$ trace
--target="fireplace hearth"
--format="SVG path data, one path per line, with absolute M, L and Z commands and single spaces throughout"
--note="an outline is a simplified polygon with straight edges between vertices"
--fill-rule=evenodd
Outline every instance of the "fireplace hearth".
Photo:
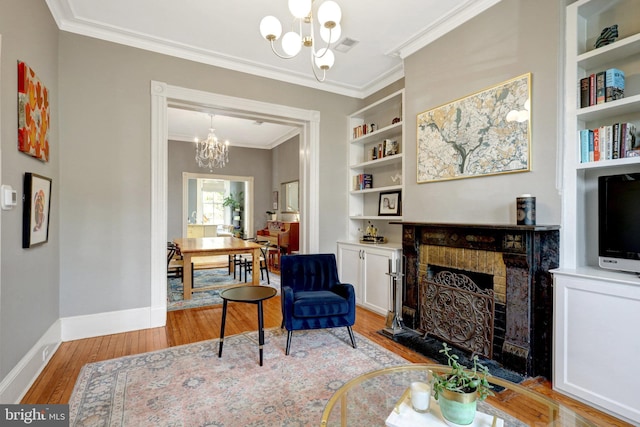
M 523 375 L 551 378 L 552 310 L 552 278 L 549 270 L 558 266 L 559 226 L 531 226 L 415 223 L 403 222 L 403 254 L 406 259 L 403 287 L 403 319 L 405 326 L 421 334 L 445 341 L 464 351 L 494 360 L 506 368 Z

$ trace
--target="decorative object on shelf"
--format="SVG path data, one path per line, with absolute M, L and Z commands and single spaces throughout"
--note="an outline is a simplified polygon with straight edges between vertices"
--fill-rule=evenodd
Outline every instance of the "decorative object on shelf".
M 195 158 L 199 167 L 204 168 L 208 168 L 212 172 L 214 168 L 223 168 L 228 162 L 228 149 L 229 141 L 222 142 L 217 138 L 213 124 L 213 114 L 210 114 L 211 124 L 208 135 L 206 140 L 200 141 L 196 137 L 196 154 Z
M 517 197 L 516 202 L 517 225 L 536 225 L 536 198 L 528 194 L 524 194 Z
M 473 358 L 473 367 L 468 369 L 459 364 L 457 354 L 451 354 L 451 348 L 443 342 L 443 349 L 439 351 L 447 357 L 451 371 L 445 374 L 433 373 L 433 381 L 434 397 L 438 402 L 444 419 L 457 424 L 466 425 L 471 424 L 475 417 L 477 405 L 477 399 L 484 400 L 487 396 L 495 394 L 490 390 L 494 387 L 487 381 L 489 375 L 488 368 L 480 363 L 477 354 Z
M 378 235 L 378 230 L 369 220 L 369 224 L 366 229 L 364 235 L 360 239 L 360 243 L 386 243 L 386 238 Z
M 383 216 L 396 216 L 401 214 L 401 191 L 390 191 L 388 192 L 381 192 L 379 196 L 379 204 L 378 215 Z
M 384 151 L 384 157 L 393 155 L 398 154 L 398 144 L 397 140 L 386 139 L 383 141 Z
M 401 122 L 401 119 L 399 117 L 395 117 L 392 121 L 392 124 L 396 124 Z
M 312 13 L 312 0 L 289 0 L 288 4 L 290 12 L 294 17 L 292 28 L 298 23 L 298 32 L 293 30 L 286 33 L 282 39 L 282 49 L 286 54 L 281 54 L 276 50 L 274 42 L 279 39 L 282 32 L 282 25 L 276 17 L 270 15 L 263 18 L 260 24 L 261 35 L 268 41 L 274 54 L 283 59 L 290 59 L 296 57 L 301 50 L 303 46 L 311 48 L 311 68 L 316 79 L 320 82 L 324 82 L 326 78 L 326 71 L 333 66 L 335 58 L 334 53 L 330 49 L 333 44 L 338 41 L 341 35 L 340 21 L 342 16 L 341 10 L 338 4 L 332 0 L 325 1 L 319 6 L 316 13 Z M 314 15 L 320 26 L 319 33 L 320 37 L 326 43 L 324 47 L 317 49 L 315 33 Z M 310 33 L 303 35 L 303 23 L 308 25 Z M 322 71 L 322 77 L 318 76 L 317 68 Z
M 25 173 L 24 180 L 23 213 L 23 248 L 29 248 L 41 244 L 46 243 L 48 240 L 52 179 L 33 173 Z
M 49 161 L 49 134 L 50 122 L 48 89 L 44 86 L 35 73 L 26 63 L 18 60 L 18 150 L 45 162 Z
M 618 37 L 618 25 L 616 24 L 609 27 L 605 27 L 602 31 L 600 35 L 595 42 L 594 47 L 597 48 L 613 43 Z
M 277 220 L 277 213 L 274 211 L 266 211 L 267 216 L 268 220 L 275 221 Z
M 417 183 L 491 175 L 508 172 L 524 172 L 530 170 L 530 127 L 531 73 L 507 81 L 485 90 L 424 112 L 417 115 L 417 152 Z

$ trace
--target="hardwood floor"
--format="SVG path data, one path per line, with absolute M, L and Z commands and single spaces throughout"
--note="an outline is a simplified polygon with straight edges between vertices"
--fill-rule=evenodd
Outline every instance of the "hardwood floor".
M 84 364 L 186 344 L 219 337 L 222 306 L 216 306 L 168 312 L 166 327 L 150 329 L 66 342 L 62 343 L 48 364 L 21 401 L 26 404 L 51 404 L 68 403 L 77 377 Z M 358 333 L 414 363 L 433 363 L 429 359 L 380 335 L 377 331 L 384 327 L 385 321 L 383 317 L 358 307 L 354 329 Z M 630 425 L 610 416 L 553 391 L 550 382 L 542 378 L 528 379 L 524 385 L 529 388 L 554 399 L 573 409 L 599 426 L 625 427 Z M 225 331 L 226 336 L 257 329 L 256 306 L 239 303 L 229 303 Z M 264 302 L 264 328 L 278 327 L 281 323 L 280 302 L 279 296 Z M 494 398 L 493 403 L 510 413 L 521 412 L 527 408 L 523 408 L 512 395 Z M 532 416 L 531 425 L 543 425 Z

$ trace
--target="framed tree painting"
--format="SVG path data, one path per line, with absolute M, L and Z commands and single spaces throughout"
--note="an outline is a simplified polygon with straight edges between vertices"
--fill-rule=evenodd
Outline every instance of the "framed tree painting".
M 511 79 L 490 88 L 424 112 L 417 115 L 417 182 L 421 183 L 481 176 L 512 172 L 530 171 L 530 133 L 531 73 Z
M 48 242 L 52 179 L 32 173 L 25 173 L 24 180 L 23 215 L 23 248 L 28 248 Z

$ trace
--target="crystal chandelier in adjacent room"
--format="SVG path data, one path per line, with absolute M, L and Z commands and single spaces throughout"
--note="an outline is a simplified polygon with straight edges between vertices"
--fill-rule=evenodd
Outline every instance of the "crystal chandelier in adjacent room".
M 196 154 L 195 158 L 199 167 L 208 168 L 211 173 L 214 168 L 223 168 L 228 162 L 228 149 L 229 141 L 222 142 L 217 138 L 213 124 L 213 114 L 210 114 L 211 126 L 206 140 L 200 141 L 196 137 Z
M 312 8 L 313 0 L 288 0 L 289 9 L 293 16 L 292 30 L 284 34 L 282 38 L 282 49 L 286 54 L 281 54 L 276 50 L 274 42 L 279 39 L 282 32 L 282 26 L 279 20 L 273 16 L 265 16 L 260 23 L 260 30 L 262 37 L 269 41 L 273 52 L 280 58 L 289 59 L 296 57 L 303 47 L 310 47 L 311 68 L 317 81 L 323 82 L 326 77 L 326 71 L 333 66 L 335 58 L 334 53 L 330 49 L 331 45 L 338 41 L 341 35 L 340 21 L 342 16 L 341 10 L 338 4 L 332 0 L 324 1 L 319 7 L 315 15 L 320 27 L 319 32 L 322 39 L 325 43 L 324 47 L 317 49 L 314 27 Z M 308 32 L 303 33 L 303 24 Z M 323 71 L 320 78 L 318 71 Z

